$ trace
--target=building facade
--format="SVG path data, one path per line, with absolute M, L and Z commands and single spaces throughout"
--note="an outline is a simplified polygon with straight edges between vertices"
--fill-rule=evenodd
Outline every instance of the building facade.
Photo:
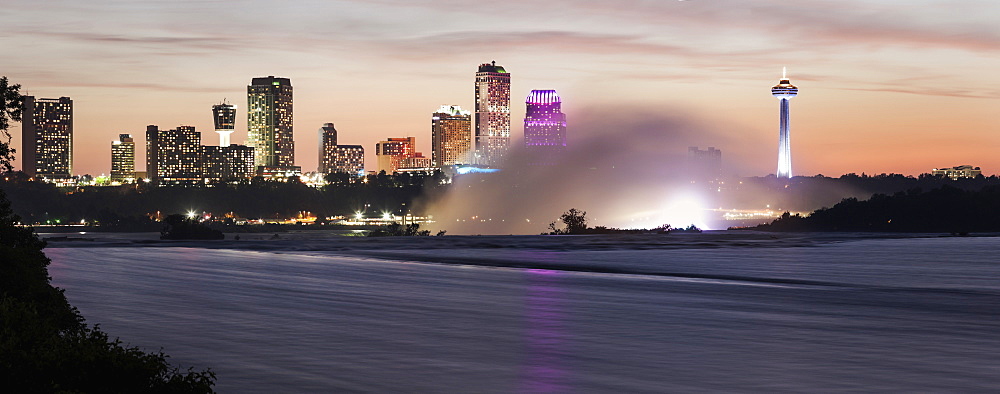
M 254 148 L 255 158 L 255 166 L 260 167 L 271 167 L 266 170 L 258 169 L 258 172 L 284 172 L 294 166 L 293 115 L 293 90 L 289 78 L 268 77 L 252 78 L 252 83 L 247 87 L 248 107 L 248 145 Z
M 377 172 L 385 171 L 388 175 L 402 168 L 422 168 L 430 166 L 430 158 L 424 157 L 422 153 L 415 151 L 416 144 L 415 137 L 408 137 L 404 138 L 389 138 L 376 144 L 376 154 L 378 161 Z
M 147 177 L 156 184 L 193 184 L 202 183 L 202 156 L 201 133 L 196 131 L 193 126 L 180 126 L 176 129 L 170 130 L 160 130 L 156 125 L 149 125 L 146 132 L 147 144 Z
M 363 175 L 364 171 L 364 148 L 360 145 L 337 145 L 336 154 L 329 168 L 330 173 L 346 173 L 354 175 Z
M 232 144 L 228 146 L 202 146 L 202 177 L 205 182 L 231 182 L 252 178 L 256 172 L 254 161 L 254 149 L 248 146 Z
M 112 142 L 111 153 L 112 153 L 110 179 L 113 182 L 126 183 L 131 183 L 135 181 L 135 145 L 133 137 L 129 134 L 120 134 L 119 139 Z
M 235 130 L 236 113 L 237 109 L 235 105 L 229 104 L 225 102 L 215 105 L 212 107 L 215 132 L 219 134 L 220 141 L 219 144 L 220 147 L 228 147 L 231 143 L 231 135 Z
M 501 66 L 497 66 L 495 61 L 491 63 L 481 64 L 476 74 L 475 91 L 475 123 L 474 144 L 476 164 L 492 167 L 499 167 L 508 154 L 510 143 L 510 74 Z
M 337 158 L 338 152 L 338 138 L 337 131 L 333 123 L 325 123 L 318 131 L 318 160 L 319 166 L 317 171 L 326 174 L 337 171 L 331 171 Z
M 553 164 L 567 147 L 567 127 L 566 116 L 561 111 L 561 99 L 555 90 L 532 90 L 526 100 L 526 115 L 524 121 L 524 144 L 532 164 Z
M 777 85 L 773 86 L 771 90 L 773 96 L 779 99 L 780 105 L 778 163 L 776 175 L 779 178 L 792 178 L 790 143 L 790 129 L 789 100 L 797 95 L 798 88 L 790 83 L 784 72 L 782 78 Z
M 470 163 L 469 156 L 472 146 L 472 117 L 470 111 L 462 110 L 460 106 L 443 106 L 432 114 L 432 147 L 431 166 L 440 167 L 447 165 L 465 164 Z
M 55 99 L 37 98 L 33 96 L 24 96 L 22 119 L 22 170 L 29 176 L 38 176 L 50 179 L 68 179 L 72 177 L 73 161 L 73 101 L 68 97 L 62 97 Z
M 933 168 L 931 174 L 935 176 L 946 177 L 953 179 L 966 178 L 975 178 L 982 174 L 980 167 L 974 167 L 970 165 L 961 165 L 956 167 L 946 168 Z
M 399 166 L 396 170 L 409 169 L 426 169 L 432 167 L 432 162 L 431 158 L 423 156 L 423 154 L 419 152 L 415 152 L 415 153 L 402 159 Z

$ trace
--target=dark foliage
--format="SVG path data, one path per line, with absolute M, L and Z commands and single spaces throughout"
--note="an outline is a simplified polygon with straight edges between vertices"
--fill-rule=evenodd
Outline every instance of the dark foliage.
M 891 195 L 877 194 L 866 201 L 851 198 L 845 199 L 831 208 L 817 210 L 807 217 L 785 214 L 770 224 L 758 226 L 754 229 L 769 231 L 849 231 L 872 232 L 942 232 L 959 234 L 973 232 L 1000 232 L 1000 186 L 988 186 L 979 191 L 969 191 L 947 186 L 925 192 L 916 189 Z
M 13 155 L 16 151 L 10 147 L 11 137 L 9 130 L 10 123 L 21 121 L 23 102 L 23 97 L 19 92 L 21 86 L 17 84 L 10 85 L 6 75 L 0 78 L 0 171 L 7 172 L 12 170 Z
M 225 238 L 224 234 L 221 231 L 213 229 L 204 224 L 198 222 L 178 214 L 168 215 L 163 221 L 164 225 L 160 238 L 164 240 L 221 240 Z
M 70 306 L 61 289 L 51 286 L 47 270 L 49 261 L 42 251 L 44 244 L 31 229 L 13 225 L 19 220 L 11 211 L 9 202 L 0 190 L 0 386 L 9 392 L 184 392 L 199 393 L 212 392 L 215 376 L 211 371 L 182 371 L 170 366 L 162 352 L 146 353 L 135 347 L 124 346 L 118 339 L 113 340 L 97 327 L 88 327 L 76 309 Z
M 588 228 L 587 226 L 586 211 L 580 211 L 575 208 L 571 208 L 566 212 L 561 215 L 559 221 L 563 223 L 563 228 L 557 228 L 556 222 L 549 223 L 550 235 L 566 235 L 581 234 L 585 233 Z
M 392 222 L 392 223 L 383 227 L 372 230 L 368 234 L 369 237 L 401 236 L 430 236 L 430 230 L 419 230 L 419 224 L 415 223 L 409 224 L 404 226 L 396 222 Z M 437 235 L 442 237 L 444 235 L 444 231 L 440 231 Z
M 648 234 L 652 233 L 661 234 L 665 234 L 671 231 L 671 227 L 668 223 L 653 229 L 628 229 L 610 228 L 603 226 L 587 227 L 586 212 L 572 208 L 560 216 L 560 220 L 564 226 L 562 229 L 556 227 L 556 222 L 549 223 L 550 232 L 546 235 L 582 235 L 586 234 L 590 235 L 601 234 Z

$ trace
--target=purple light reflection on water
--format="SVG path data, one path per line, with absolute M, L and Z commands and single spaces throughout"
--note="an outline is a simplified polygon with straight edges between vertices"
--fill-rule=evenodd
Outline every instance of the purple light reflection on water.
M 566 357 L 570 350 L 571 339 L 565 327 L 565 316 L 566 300 L 563 289 L 559 285 L 563 272 L 540 269 L 527 269 L 527 288 L 525 317 L 526 321 L 526 334 L 525 362 L 520 392 L 535 393 L 566 392 L 570 389 L 568 382 L 571 371 L 566 362 Z

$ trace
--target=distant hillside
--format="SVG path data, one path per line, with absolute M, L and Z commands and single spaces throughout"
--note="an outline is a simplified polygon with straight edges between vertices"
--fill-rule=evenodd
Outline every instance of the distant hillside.
M 860 201 L 854 198 L 845 199 L 831 208 L 817 210 L 807 217 L 786 214 L 772 223 L 758 226 L 753 229 L 767 231 L 828 231 L 897 232 L 935 232 L 958 233 L 981 232 L 1000 232 L 1000 186 L 987 186 L 978 191 L 968 191 L 948 186 L 943 186 L 926 192 L 916 189 L 891 195 L 877 194 L 866 201 Z

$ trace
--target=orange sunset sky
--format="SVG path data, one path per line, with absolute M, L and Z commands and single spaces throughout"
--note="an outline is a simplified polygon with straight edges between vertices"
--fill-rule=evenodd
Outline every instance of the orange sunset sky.
M 444 103 L 472 109 L 476 65 L 495 60 L 512 74 L 512 136 L 520 142 L 525 96 L 533 89 L 556 89 L 562 96 L 572 142 L 575 119 L 596 116 L 640 116 L 647 112 L 687 120 L 705 131 L 663 150 L 683 155 L 689 144 L 721 148 L 729 171 L 743 175 L 765 175 L 776 171 L 778 103 L 769 93 L 785 65 L 801 93 L 791 103 L 791 137 L 794 175 L 894 172 L 915 175 L 937 167 L 971 164 L 982 167 L 984 174 L 1000 173 L 1000 5 L 996 1 L 640 0 L 571 0 L 483 2 L 448 0 L 236 1 L 9 1 L 2 6 L 0 73 L 22 85 L 22 93 L 42 97 L 70 96 L 75 102 L 74 173 L 96 175 L 110 172 L 110 142 L 123 132 L 137 137 L 137 170 L 144 170 L 144 128 L 151 123 L 167 128 L 191 124 L 203 132 L 203 144 L 217 144 L 209 107 L 225 98 L 240 108 L 234 143 L 244 143 L 246 130 L 246 86 L 253 77 L 273 75 L 290 78 L 293 84 L 296 163 L 306 171 L 317 170 L 317 129 L 325 122 L 335 122 L 343 144 L 364 144 L 368 169 L 375 169 L 374 143 L 388 137 L 417 136 L 418 148 L 430 157 L 430 114 Z M 13 128 L 13 146 L 20 148 L 20 128 Z

